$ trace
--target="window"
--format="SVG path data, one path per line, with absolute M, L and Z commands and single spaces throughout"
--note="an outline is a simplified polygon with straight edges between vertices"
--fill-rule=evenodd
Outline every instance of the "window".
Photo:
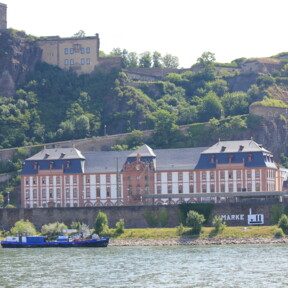
M 100 187 L 97 187 L 96 190 L 96 197 L 99 198 L 100 198 L 101 194 L 100 191 Z
M 29 185 L 29 178 L 26 178 L 26 185 Z
M 51 161 L 49 163 L 49 168 L 52 169 L 54 165 L 54 163 L 55 162 Z
M 81 48 L 81 54 L 84 54 L 85 52 L 85 50 L 82 46 Z
M 56 195 L 58 199 L 61 198 L 61 192 L 60 188 L 57 188 L 56 193 Z
M 247 157 L 248 162 L 251 162 L 252 160 L 252 154 L 249 154 Z
M 157 181 L 161 181 L 161 174 L 159 173 L 157 173 Z
M 215 156 L 210 156 L 210 163 L 215 163 Z
M 33 185 L 36 185 L 37 183 L 37 181 L 36 177 L 33 177 Z
M 110 183 L 110 179 L 111 181 L 110 176 L 110 175 L 106 175 L 106 183 Z
M 46 183 L 46 177 L 42 177 L 42 184 L 45 185 Z
M 30 193 L 29 189 L 26 189 L 26 199 L 27 201 L 30 197 Z
M 260 190 L 260 183 L 256 183 L 256 187 L 255 187 L 257 192 L 261 191 Z
M 53 198 L 53 189 L 49 189 L 49 198 Z
M 216 185 L 212 184 L 210 186 L 210 192 L 213 193 L 215 192 L 215 186 Z
M 230 155 L 228 157 L 228 162 L 231 163 L 232 163 L 233 157 L 234 156 Z
M 136 188 L 137 194 L 141 194 L 141 188 L 139 183 Z
M 225 178 L 225 174 L 224 171 L 221 171 L 220 174 L 220 179 L 224 179 Z
M 157 194 L 161 194 L 162 193 L 161 188 L 161 186 L 159 184 L 157 187 Z
M 60 177 L 58 175 L 56 178 L 56 184 L 58 184 L 59 186 L 60 182 Z
M 247 190 L 248 192 L 252 192 L 252 183 L 248 183 L 247 186 Z
M 210 179 L 213 180 L 215 179 L 215 173 L 214 172 L 210 172 Z
M 85 63 L 85 59 L 83 58 L 81 58 L 81 65 L 84 65 Z
M 207 192 L 207 188 L 206 184 L 203 184 L 202 187 L 202 193 L 206 193 Z
M 189 175 L 189 180 L 192 181 L 194 180 L 194 176 L 193 172 L 190 172 Z
M 70 161 L 66 161 L 66 168 L 70 168 L 71 161 L 70 163 Z
M 74 65 L 74 59 L 70 59 L 70 65 Z
M 73 188 L 73 198 L 77 198 L 78 194 L 77 196 L 78 193 L 77 188 Z
M 35 162 L 33 164 L 33 169 L 36 170 L 38 169 L 38 164 L 39 163 Z
M 241 179 L 241 171 L 237 171 L 237 179 Z
M 247 173 L 247 178 L 251 178 L 252 174 L 251 176 L 251 170 L 248 170 Z
M 64 50 L 64 54 L 66 55 L 69 53 L 68 50 L 69 52 L 68 48 L 66 48 Z
M 87 47 L 86 50 L 86 54 L 90 54 L 90 47 Z
M 90 182 L 90 176 L 86 176 L 86 183 L 89 184 Z
M 90 198 L 91 194 L 90 193 L 90 188 L 86 188 L 86 198 Z
M 89 65 L 90 65 L 90 58 L 86 58 L 86 64 Z
M 70 177 L 68 176 L 65 177 L 65 182 L 66 184 L 70 184 Z
M 233 179 L 233 172 L 231 171 L 229 171 L 228 174 L 229 179 Z
M 170 185 L 168 185 L 168 194 L 172 194 L 172 186 Z
M 181 185 L 179 185 L 178 189 L 178 193 L 181 194 L 183 193 L 183 186 Z
M 202 180 L 206 180 L 206 172 L 202 172 Z
M 128 195 L 132 195 L 133 189 L 132 190 L 132 185 L 129 185 L 128 188 Z
M 194 193 L 194 185 L 190 185 L 189 188 L 189 193 Z
M 74 54 L 74 48 L 70 48 L 70 54 Z
M 49 185 L 53 185 L 53 176 L 49 176 Z
M 239 183 L 237 183 L 237 192 L 241 192 L 242 190 L 241 184 Z
M 233 192 L 233 184 L 231 183 L 229 183 L 228 188 L 229 192 Z
M 172 173 L 168 173 L 168 177 L 167 175 L 168 178 L 168 181 L 172 181 Z
M 96 183 L 100 183 L 100 175 L 96 175 Z
M 33 198 L 36 199 L 37 199 L 37 190 L 35 189 L 33 189 Z
M 182 181 L 183 179 L 183 174 L 184 173 L 180 172 L 178 174 L 178 181 Z
M 256 178 L 260 178 L 260 170 L 256 170 L 255 172 L 255 176 Z
M 68 187 L 66 190 L 66 198 L 70 198 L 70 189 Z
M 77 176 L 73 176 L 73 184 L 77 184 Z
M 69 60 L 67 59 L 66 58 L 64 63 L 66 67 L 67 66 L 69 65 Z
M 42 198 L 45 199 L 46 199 L 46 189 L 42 189 Z
M 223 194 L 225 191 L 225 184 L 221 184 L 220 186 L 220 190 Z

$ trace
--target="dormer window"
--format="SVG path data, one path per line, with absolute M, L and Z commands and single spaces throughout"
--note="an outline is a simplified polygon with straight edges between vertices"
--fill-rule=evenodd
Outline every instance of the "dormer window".
M 226 149 L 226 147 L 224 146 L 221 147 L 221 152 L 224 152 Z
M 45 158 L 48 158 L 50 156 L 47 152 L 45 155 Z
M 50 161 L 49 165 L 50 169 L 52 169 L 54 165 L 54 162 L 52 161 Z
M 210 163 L 215 163 L 215 156 L 210 156 Z
M 239 151 L 242 151 L 244 148 L 244 146 L 242 145 L 239 146 Z
M 70 161 L 66 161 L 66 168 L 70 168 Z
M 65 155 L 65 153 L 61 153 L 61 157 L 62 159 Z
M 38 164 L 39 163 L 35 162 L 33 164 L 33 169 L 36 170 L 38 169 Z
M 247 160 L 249 161 L 247 162 L 251 162 L 252 160 L 252 154 L 248 154 Z

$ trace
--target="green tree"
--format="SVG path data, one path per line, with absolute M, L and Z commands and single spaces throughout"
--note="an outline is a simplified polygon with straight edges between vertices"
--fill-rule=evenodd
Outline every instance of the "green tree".
M 100 235 L 102 235 L 108 232 L 109 228 L 108 224 L 108 220 L 107 215 L 103 212 L 100 211 L 97 216 L 95 220 L 94 227 L 95 232 Z
M 78 32 L 73 35 L 73 38 L 84 38 L 85 36 L 85 32 L 83 30 L 79 30 Z
M 63 230 L 67 230 L 69 228 L 63 223 L 61 223 L 57 221 L 58 222 L 46 224 L 41 227 L 41 234 L 48 237 L 48 239 L 56 239 L 59 235 L 59 234 L 63 233 Z
M 163 67 L 166 68 L 172 68 L 177 69 L 179 65 L 179 60 L 177 56 L 174 56 L 170 54 L 165 54 L 167 55 L 164 55 L 162 59 L 163 63 Z
M 237 115 L 248 114 L 249 112 L 249 97 L 246 93 L 242 92 L 236 92 L 232 93 L 227 93 L 222 97 L 221 101 L 224 108 L 225 114 L 225 116 L 232 116 Z
M 281 218 L 282 213 L 282 209 L 280 205 L 281 204 L 276 204 L 272 206 L 270 211 L 271 213 L 271 220 L 272 224 L 276 224 L 278 223 L 280 218 Z
M 226 225 L 225 221 L 223 221 L 223 219 L 219 216 L 215 216 L 212 221 L 212 224 L 215 229 L 215 230 L 217 233 L 221 232 L 225 229 Z
M 153 53 L 153 57 L 152 55 L 153 61 L 153 68 L 161 68 L 163 67 L 162 62 L 162 58 L 161 53 L 160 53 L 156 51 L 154 52 Z
M 145 68 L 150 68 L 152 65 L 152 57 L 150 52 L 147 51 L 143 53 L 140 56 L 140 58 L 139 63 L 140 67 Z
M 205 122 L 209 121 L 212 118 L 220 119 L 222 114 L 224 110 L 220 100 L 214 92 L 210 92 L 203 98 L 203 102 L 197 107 L 198 111 L 198 116 L 200 121 Z
M 200 234 L 200 233 L 202 229 L 202 225 L 205 221 L 205 219 L 203 215 L 196 212 L 197 211 L 190 210 L 187 214 L 186 222 L 187 226 L 192 228 L 191 232 L 194 234 Z
M 10 229 L 12 235 L 16 235 L 18 233 L 27 233 L 29 235 L 36 235 L 36 230 L 34 224 L 32 223 L 28 220 L 24 221 L 26 220 L 20 219 L 22 220 L 17 221 L 14 226 Z
M 281 228 L 286 235 L 288 234 L 288 216 L 284 214 L 282 214 L 280 218 L 278 223 L 278 227 Z
M 121 218 L 116 224 L 116 233 L 119 234 L 123 234 L 125 231 L 125 223 L 124 218 Z

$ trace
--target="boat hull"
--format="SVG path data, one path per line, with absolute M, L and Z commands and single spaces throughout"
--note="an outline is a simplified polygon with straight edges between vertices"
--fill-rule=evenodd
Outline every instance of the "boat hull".
M 6 241 L 2 241 L 1 244 L 2 248 L 82 248 L 80 247 L 86 248 L 90 248 L 107 247 L 109 242 L 109 238 L 102 238 L 100 239 L 95 239 L 89 240 L 77 241 L 65 242 L 67 241 L 59 242 L 52 242 L 34 243 L 16 242 Z

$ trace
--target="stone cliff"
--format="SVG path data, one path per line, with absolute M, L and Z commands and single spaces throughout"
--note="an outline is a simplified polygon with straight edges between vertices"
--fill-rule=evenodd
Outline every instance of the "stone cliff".
M 6 30 L 1 30 L 0 35 L 0 97 L 13 97 L 17 83 L 24 81 L 26 76 L 29 71 L 33 71 L 35 65 L 40 59 L 41 54 L 41 50 L 36 46 L 33 37 L 27 35 L 23 32 L 10 29 Z

